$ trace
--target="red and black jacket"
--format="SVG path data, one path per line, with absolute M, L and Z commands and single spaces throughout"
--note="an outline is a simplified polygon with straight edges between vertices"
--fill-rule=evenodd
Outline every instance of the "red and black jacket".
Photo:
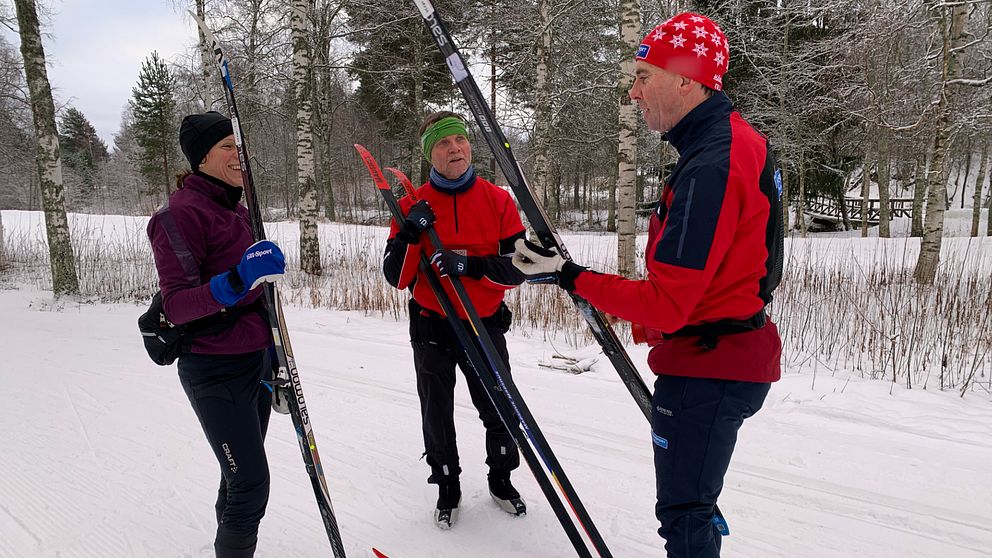
M 506 191 L 481 178 L 477 178 L 467 188 L 456 191 L 446 191 L 433 186 L 429 181 L 416 190 L 417 199 L 428 201 L 437 218 L 433 226 L 445 248 L 469 256 L 469 272 L 461 279 L 480 317 L 492 316 L 499 308 L 505 292 L 523 283 L 523 276 L 512 265 L 510 256 L 514 251 L 514 240 L 524 237 L 524 228 L 512 198 Z M 387 282 L 399 289 L 405 289 L 412 284 L 413 299 L 423 308 L 439 315 L 444 315 L 440 304 L 419 269 L 420 255 L 424 254 L 430 257 L 434 251 L 426 234 L 421 235 L 418 242 L 410 244 L 397 237 L 400 228 L 393 221 L 385 252 L 383 268 Z M 404 215 L 414 203 L 409 195 L 399 200 Z M 456 295 L 449 281 L 442 281 L 445 291 L 454 300 Z M 458 305 L 459 318 L 467 319 L 463 309 Z
M 575 278 L 575 292 L 603 311 L 660 333 L 649 356 L 649 365 L 656 374 L 701 377 L 758 382 L 778 381 L 780 374 L 781 341 L 774 323 L 765 319 L 764 310 L 782 276 L 783 230 L 781 207 L 781 178 L 766 138 L 734 111 L 726 94 L 716 93 L 685 116 L 665 137 L 681 154 L 651 220 L 645 256 L 647 279 L 629 280 L 619 276 L 585 272 Z M 735 330 L 733 334 L 710 334 Z

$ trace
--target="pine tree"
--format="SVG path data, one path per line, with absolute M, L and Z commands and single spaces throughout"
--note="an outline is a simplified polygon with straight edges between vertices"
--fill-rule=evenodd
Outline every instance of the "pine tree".
M 421 21 L 407 0 L 358 0 L 348 9 L 354 31 L 350 39 L 359 47 L 350 70 L 360 83 L 355 94 L 361 106 L 376 120 L 384 125 L 383 136 L 397 143 L 402 154 L 410 157 L 411 178 L 416 180 L 421 177 L 422 159 L 418 129 L 430 105 L 439 106 L 454 98 L 457 91 L 452 85 L 446 65 Z M 445 17 L 459 12 L 437 1 L 435 5 Z M 449 19 L 448 23 L 453 32 L 461 28 L 460 23 Z
M 79 173 L 85 190 L 90 191 L 94 188 L 95 172 L 98 164 L 105 162 L 108 158 L 108 151 L 106 146 L 97 134 L 95 129 L 82 112 L 70 106 L 62 118 L 59 137 L 62 159 L 65 166 Z
M 174 86 L 173 78 L 164 62 L 160 59 L 156 51 L 143 63 L 137 86 L 132 89 L 132 98 L 130 104 L 134 118 L 134 131 L 136 140 L 140 148 L 138 157 L 139 171 L 152 187 L 162 186 L 166 199 L 169 193 L 173 174 L 177 167 L 177 128 L 176 103 L 173 92 Z

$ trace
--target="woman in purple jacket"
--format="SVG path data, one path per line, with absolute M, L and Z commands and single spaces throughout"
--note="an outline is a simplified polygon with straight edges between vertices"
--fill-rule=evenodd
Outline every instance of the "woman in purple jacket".
M 192 170 L 177 177 L 177 189 L 151 219 L 146 230 L 153 248 L 165 314 L 173 324 L 186 324 L 194 330 L 200 324 L 222 320 L 230 326 L 219 332 L 195 336 L 178 361 L 179 378 L 207 438 L 223 473 L 215 507 L 218 524 L 214 545 L 217 558 L 250 558 L 254 553 L 259 522 L 264 514 L 269 492 L 269 472 L 263 444 L 271 406 L 270 392 L 259 384 L 271 369 L 268 350 L 272 343 L 271 331 L 264 316 L 260 284 L 284 273 L 284 257 L 278 246 L 268 240 L 255 243 L 246 208 L 240 204 L 243 182 L 231 120 L 216 112 L 186 116 L 180 127 L 180 144 Z

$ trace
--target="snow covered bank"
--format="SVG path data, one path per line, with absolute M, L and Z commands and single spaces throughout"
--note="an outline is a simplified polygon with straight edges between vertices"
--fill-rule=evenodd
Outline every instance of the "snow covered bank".
M 55 303 L 46 292 L 24 288 L 0 291 L 0 378 L 6 391 L 0 415 L 0 557 L 210 557 L 217 469 L 172 368 L 155 367 L 143 353 L 134 321 L 142 308 L 128 304 Z M 939 557 L 986 557 L 992 545 L 992 403 L 987 396 L 904 389 L 891 383 L 867 381 L 842 370 L 829 375 L 807 369 L 803 375 L 789 374 L 773 388 L 764 409 L 746 423 L 721 503 L 733 533 L 724 544 L 726 556 L 762 558 Z M 514 556 L 540 558 L 575 555 L 536 485 L 524 469 L 514 475 L 532 510 L 525 518 L 513 518 L 496 509 L 486 493 L 482 428 L 460 383 L 456 413 L 464 471 L 462 521 L 448 533 L 433 528 L 430 514 L 436 494 L 427 483 L 413 374 L 405 323 L 350 312 L 287 308 L 287 319 L 329 484 L 349 556 L 363 557 L 374 544 L 397 558 Z M 653 513 L 654 485 L 648 426 L 604 358 L 591 372 L 576 376 L 538 367 L 552 350 L 539 339 L 510 335 L 509 344 L 515 379 L 615 557 L 661 556 Z M 259 558 L 323 557 L 329 552 L 289 420 L 274 416 L 267 445 L 273 475 L 272 498 L 260 532 Z M 645 351 L 635 347 L 631 356 L 644 372 Z

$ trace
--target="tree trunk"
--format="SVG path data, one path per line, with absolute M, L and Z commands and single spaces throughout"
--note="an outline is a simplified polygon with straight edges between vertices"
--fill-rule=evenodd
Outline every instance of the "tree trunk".
M 888 239 L 891 235 L 890 223 L 891 221 L 890 192 L 891 168 L 891 156 L 890 152 L 891 130 L 882 126 L 878 130 L 878 142 L 877 165 L 879 200 L 879 237 Z
M 611 173 L 609 180 L 608 205 L 607 232 L 616 232 L 617 210 L 617 179 L 616 175 Z
M 312 126 L 312 89 L 313 81 L 310 46 L 308 38 L 308 20 L 313 8 L 312 0 L 293 0 L 290 11 L 293 68 L 292 75 L 296 108 L 296 153 L 300 238 L 300 265 L 303 272 L 312 275 L 321 275 L 320 252 L 317 221 L 319 212 L 317 201 Z
M 37 146 L 37 163 L 45 217 L 53 290 L 56 295 L 79 293 L 79 287 L 69 229 L 64 204 L 64 191 L 59 146 L 51 88 L 47 75 L 45 55 L 40 33 L 35 0 L 15 0 L 23 60 L 29 89 Z
M 980 155 L 980 162 L 978 174 L 975 185 L 973 200 L 972 222 L 970 234 L 973 238 L 979 236 L 979 230 L 982 200 L 982 195 L 984 183 L 988 167 L 989 144 L 987 140 L 982 142 L 982 149 Z
M 0 214 L 0 271 L 3 271 L 6 267 L 6 249 L 4 239 L 4 230 L 2 220 L 2 214 Z
M 174 183 L 170 170 L 169 151 L 163 148 L 162 153 L 163 176 L 164 180 L 163 182 L 164 194 L 163 203 L 167 203 Z M 163 137 L 168 131 L 163 129 L 160 144 L 164 146 L 170 145 L 168 138 Z
M 549 157 L 551 120 L 550 61 L 552 36 L 549 9 L 549 0 L 539 0 L 538 5 L 540 17 L 539 23 L 541 31 L 537 44 L 536 63 L 536 74 L 534 94 L 536 102 L 535 119 L 535 179 L 537 187 L 537 197 L 547 208 L 549 215 L 554 215 L 556 211 L 550 190 L 550 161 Z
M 840 184 L 836 191 L 837 193 L 837 201 L 839 205 L 839 209 L 844 230 L 848 231 L 853 229 L 849 216 L 848 207 L 846 202 L 847 182 L 846 183 L 847 177 L 841 179 Z
M 416 133 L 419 126 L 426 115 L 423 98 L 424 76 L 423 62 L 425 51 L 423 32 L 422 27 L 418 26 L 418 30 L 415 36 L 417 41 L 414 50 L 414 61 L 413 106 L 414 114 L 417 115 L 411 135 L 412 141 L 411 172 L 409 176 L 418 178 L 417 185 L 422 184 L 427 181 L 430 168 L 425 169 L 423 150 L 420 141 L 420 135 Z M 416 25 L 417 21 L 412 23 Z
M 631 89 L 634 79 L 634 55 L 640 43 L 640 0 L 621 0 L 620 34 L 622 42 L 622 50 L 618 88 L 619 106 L 618 147 L 617 211 L 618 273 L 631 279 L 635 274 L 636 218 L 635 204 L 637 189 L 637 140 L 638 112 L 636 106 L 627 93 Z
M 206 37 L 200 28 L 196 25 L 198 37 L 198 47 L 201 67 L 199 76 L 201 83 L 205 111 L 213 110 L 213 104 L 223 99 L 223 96 L 216 84 L 216 80 L 211 78 L 211 69 L 215 68 L 215 64 L 210 47 L 207 43 Z M 195 0 L 195 10 L 196 14 L 201 20 L 206 21 L 205 16 L 205 0 Z
M 786 235 L 789 235 L 790 225 L 790 198 L 791 196 L 789 188 L 790 183 L 789 174 L 786 169 L 780 167 L 780 171 L 782 182 L 781 200 L 780 200 L 783 219 L 783 230 Z
M 796 217 L 799 223 L 800 232 L 803 239 L 807 236 L 807 227 L 805 217 L 803 210 L 805 206 L 805 154 L 802 150 L 799 155 L 799 164 L 798 168 L 799 176 L 798 182 L 799 184 L 799 197 L 797 201 L 797 212 Z
M 786 116 L 788 91 L 786 84 L 790 83 L 787 72 L 789 60 L 791 17 L 787 9 L 785 0 L 780 0 L 779 4 L 784 15 L 784 23 L 782 31 L 782 41 L 781 62 L 779 68 L 780 85 L 777 89 L 779 100 L 779 110 L 781 115 Z M 788 236 L 790 228 L 790 215 L 789 211 L 790 199 L 788 172 L 784 168 L 780 161 L 782 188 L 780 202 L 782 206 L 783 230 Z M 787 137 L 784 130 L 781 134 L 782 138 Z
M 986 228 L 986 236 L 992 237 L 992 185 L 990 185 L 990 191 L 987 197 Z
M 330 46 L 327 39 L 322 38 L 330 32 L 326 29 L 316 31 L 318 49 L 315 56 L 317 63 L 314 86 L 315 110 L 316 135 L 318 139 L 318 191 L 324 191 L 323 204 L 325 217 L 334 222 L 337 218 L 336 199 L 333 186 L 332 174 L 334 170 L 332 158 L 333 140 L 333 129 L 332 77 L 330 67 L 329 54 Z M 320 17 L 324 25 L 330 25 L 327 15 Z
M 593 192 L 595 184 L 595 179 L 587 183 L 585 191 L 586 216 L 587 226 L 592 227 L 594 219 L 593 196 Z
M 966 39 L 965 25 L 969 10 L 967 3 L 950 7 L 950 21 L 948 25 L 946 12 L 941 7 L 941 16 L 937 19 L 943 39 L 943 61 L 942 84 L 936 112 L 933 163 L 929 183 L 929 193 L 920 252 L 914 273 L 915 280 L 922 284 L 931 284 L 935 277 L 940 256 L 946 203 L 947 158 L 954 124 L 950 113 L 951 97 L 952 92 L 947 84 L 948 80 L 956 78 L 959 73 L 958 61 L 959 51 Z
M 497 53 L 496 46 L 495 25 L 493 32 L 490 38 L 490 85 L 491 89 L 490 106 L 494 121 L 498 121 L 497 110 Z M 498 168 L 496 156 L 491 154 L 490 157 L 490 170 L 493 184 L 499 184 L 498 177 Z M 492 15 L 494 22 L 497 16 L 496 14 L 497 2 L 492 2 Z
M 970 174 L 970 169 L 972 158 L 972 151 L 973 147 L 971 142 L 969 141 L 964 151 L 965 155 L 964 163 L 959 163 L 955 180 L 955 188 L 954 197 L 959 192 L 961 193 L 960 200 L 960 208 L 965 209 L 965 197 L 964 192 L 966 188 L 968 178 Z M 953 198 L 947 201 L 947 209 L 949 209 Z
M 927 190 L 928 178 L 930 171 L 930 166 L 932 158 L 925 154 L 917 160 L 914 178 L 914 191 L 911 218 L 911 237 L 922 237 L 923 233 L 923 206 Z
M 870 187 L 869 156 L 869 152 L 866 152 L 863 166 L 861 179 L 862 185 L 861 208 L 861 237 L 865 239 L 868 235 L 869 222 L 868 220 L 870 191 Z

